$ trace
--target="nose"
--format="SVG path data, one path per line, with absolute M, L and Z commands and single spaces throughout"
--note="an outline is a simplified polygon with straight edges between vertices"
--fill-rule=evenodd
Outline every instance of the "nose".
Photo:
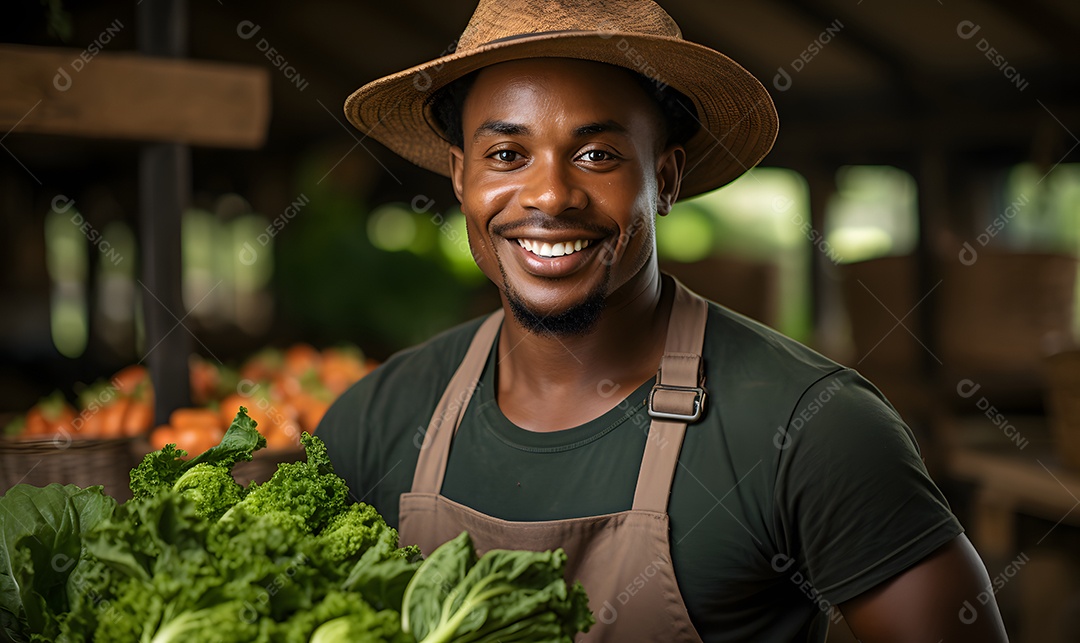
M 561 163 L 556 159 L 535 158 L 532 164 L 525 171 L 523 184 L 518 195 L 520 205 L 524 208 L 534 209 L 550 216 L 558 216 L 566 211 L 584 209 L 588 203 L 587 194 L 574 175 L 580 172 L 570 164 Z

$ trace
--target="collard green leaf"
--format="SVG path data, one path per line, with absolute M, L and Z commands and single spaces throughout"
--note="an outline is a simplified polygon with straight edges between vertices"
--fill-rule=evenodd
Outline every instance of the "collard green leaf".
M 561 550 L 543 552 L 491 550 L 478 560 L 468 535 L 464 534 L 438 548 L 420 567 L 406 591 L 403 606 L 403 629 L 414 634 L 421 643 L 494 643 L 498 641 L 563 641 L 571 643 L 576 632 L 588 630 L 593 621 L 584 591 L 578 582 L 570 588 L 564 580 L 565 553 Z
M 471 540 L 466 531 L 436 549 L 424 562 L 413 577 L 404 594 L 402 608 L 403 630 L 414 635 L 418 641 L 423 641 L 443 620 L 443 604 L 450 592 L 460 584 L 477 559 Z
M 114 512 L 116 504 L 112 498 L 103 494 L 101 487 L 80 488 L 74 485 L 52 484 L 42 488 L 21 484 L 9 490 L 0 500 L 0 604 L 5 628 L 12 638 L 27 637 L 32 633 L 49 636 L 58 630 L 57 618 L 68 610 L 67 580 L 82 555 L 83 536 Z
M 402 605 L 405 591 L 420 564 L 397 554 L 391 545 L 383 540 L 366 550 L 354 566 L 341 586 L 343 590 L 360 593 L 366 601 L 377 609 L 399 609 Z

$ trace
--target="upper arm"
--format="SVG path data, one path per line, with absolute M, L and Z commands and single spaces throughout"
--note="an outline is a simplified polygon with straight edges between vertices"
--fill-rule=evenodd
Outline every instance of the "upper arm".
M 1008 642 L 1008 638 L 992 593 L 987 591 L 991 584 L 984 566 L 967 537 L 961 534 L 912 567 L 839 606 L 853 633 L 862 643 L 965 643 L 971 641 L 990 643 Z
M 782 442 L 777 478 L 776 497 L 780 552 L 796 560 L 816 589 L 833 604 L 842 604 L 912 567 L 964 531 L 926 471 L 910 430 L 872 387 L 856 374 L 848 370 L 822 380 L 807 391 L 793 415 L 786 441 Z

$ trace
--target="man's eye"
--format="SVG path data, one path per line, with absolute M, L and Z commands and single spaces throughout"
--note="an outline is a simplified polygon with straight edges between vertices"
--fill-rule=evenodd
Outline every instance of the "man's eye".
M 595 163 L 606 161 L 615 157 L 609 153 L 602 150 L 589 150 L 582 154 L 579 158 L 585 161 Z
M 512 163 L 516 161 L 520 155 L 516 151 L 510 150 L 501 150 L 494 153 L 492 156 L 495 160 L 505 163 Z

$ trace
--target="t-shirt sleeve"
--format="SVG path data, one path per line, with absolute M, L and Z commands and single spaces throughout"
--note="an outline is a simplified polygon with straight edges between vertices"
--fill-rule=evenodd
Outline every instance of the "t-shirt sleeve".
M 833 605 L 847 601 L 906 570 L 964 531 L 926 470 L 912 432 L 873 386 L 852 370 L 841 369 L 810 386 L 796 405 L 785 431 L 779 431 L 775 442 L 780 451 L 776 481 L 776 517 L 787 554 L 797 563 L 816 590 Z

